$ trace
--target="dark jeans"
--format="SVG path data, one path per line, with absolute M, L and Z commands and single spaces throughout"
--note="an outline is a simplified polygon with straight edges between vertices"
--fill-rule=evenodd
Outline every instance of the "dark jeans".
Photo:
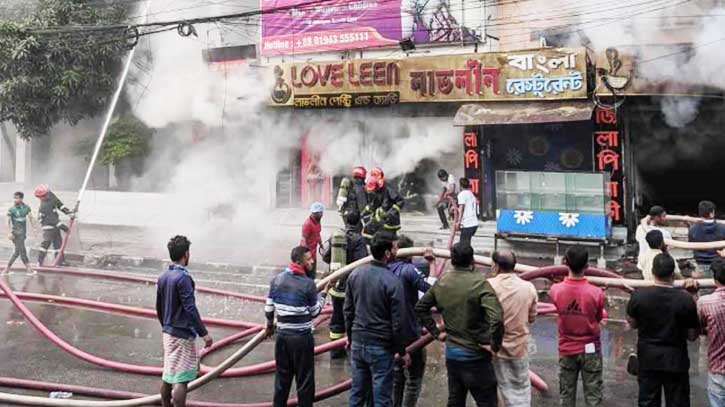
M 639 407 L 661 407 L 662 392 L 664 389 L 665 401 L 667 407 L 690 407 L 690 389 L 689 376 L 688 372 L 677 372 L 645 371 L 640 370 L 638 375 L 639 393 Z
M 470 246 L 472 237 L 474 236 L 478 228 L 478 226 L 473 226 L 475 227 L 466 228 L 462 228 L 460 232 L 461 234 L 459 243 L 463 246 Z
M 559 360 L 560 368 L 559 376 L 561 404 L 562 407 L 574 407 L 576 404 L 576 397 L 578 377 L 581 372 L 585 404 L 588 407 L 597 407 L 602 404 L 603 394 L 603 380 L 602 375 L 603 367 L 601 354 L 597 353 L 588 354 L 582 353 L 581 354 L 560 356 Z
M 26 236 L 23 234 L 13 234 L 13 241 L 15 249 L 14 252 L 8 262 L 7 267 L 11 267 L 18 257 L 20 257 L 24 265 L 29 265 L 29 260 L 27 255 L 27 251 L 25 245 Z
M 411 363 L 410 367 L 406 369 L 401 363 L 396 363 L 394 370 L 393 399 L 393 407 L 416 407 L 421 391 L 427 356 L 424 348 L 414 353 L 410 354 L 411 358 Z
M 497 381 L 491 359 L 490 355 L 485 356 L 487 357 L 474 361 L 468 361 L 464 362 L 451 360 L 446 360 L 446 365 L 448 377 L 448 407 L 465 407 L 468 393 L 470 392 L 475 402 L 477 407 L 493 407 L 497 406 Z
M 380 346 L 365 344 L 353 341 L 351 346 L 352 380 L 353 380 L 349 400 L 349 407 L 362 407 L 368 405 L 368 400 L 372 398 L 374 407 L 390 407 L 392 403 L 393 371 L 394 363 L 394 356 L 392 352 L 384 347 Z
M 448 207 L 449 205 L 447 200 L 437 204 L 437 211 L 443 227 L 447 228 L 449 227 L 448 218 Z
M 313 407 L 315 391 L 314 360 L 314 338 L 312 334 L 296 335 L 287 335 L 283 333 L 278 333 L 276 338 L 275 355 L 276 368 L 273 407 L 286 407 L 293 379 L 295 379 L 298 399 L 298 407 Z

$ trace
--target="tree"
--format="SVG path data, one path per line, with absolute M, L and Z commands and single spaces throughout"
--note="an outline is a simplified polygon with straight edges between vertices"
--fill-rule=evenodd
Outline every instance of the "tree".
M 32 14 L 21 23 L 0 20 L 0 121 L 10 121 L 16 126 L 21 136 L 26 139 L 46 135 L 54 124 L 64 121 L 72 125 L 85 118 L 94 117 L 103 111 L 113 93 L 121 66 L 121 60 L 127 48 L 123 30 L 88 31 L 88 27 L 106 26 L 123 23 L 128 11 L 118 6 L 104 7 L 93 7 L 83 0 L 41 0 Z M 73 29 L 63 31 L 63 27 L 80 27 L 87 28 L 83 32 Z
M 154 131 L 135 116 L 128 114 L 115 117 L 110 125 L 97 159 L 104 165 L 113 165 L 120 189 L 128 189 L 131 176 L 139 176 L 143 173 L 144 161 L 151 149 L 151 141 Z M 89 163 L 96 141 L 96 137 L 90 137 L 77 143 L 75 147 L 76 154 L 82 156 Z
M 141 158 L 146 157 L 150 151 L 150 142 L 153 135 L 154 131 L 136 117 L 130 115 L 116 116 L 110 126 L 99 155 L 99 161 L 105 165 L 111 165 L 118 166 L 124 159 Z M 89 163 L 96 141 L 95 136 L 81 141 L 76 146 L 76 153 L 83 156 Z

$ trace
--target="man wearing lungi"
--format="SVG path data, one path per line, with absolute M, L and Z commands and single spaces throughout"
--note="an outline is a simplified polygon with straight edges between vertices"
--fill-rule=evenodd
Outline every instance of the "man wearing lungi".
M 204 324 L 195 303 L 195 285 L 187 268 L 190 257 L 189 249 L 191 243 L 184 235 L 171 238 L 167 245 L 172 263 L 158 279 L 156 306 L 158 319 L 162 326 L 164 355 L 162 383 L 160 391 L 162 399 L 162 406 L 171 407 L 173 402 L 173 407 L 186 407 L 187 384 L 197 376 L 199 361 L 195 340 L 198 336 L 203 338 L 206 347 L 210 347 L 213 341 Z

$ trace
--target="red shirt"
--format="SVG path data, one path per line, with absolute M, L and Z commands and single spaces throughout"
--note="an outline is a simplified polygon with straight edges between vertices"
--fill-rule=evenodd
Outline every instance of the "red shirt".
M 597 351 L 601 350 L 600 335 L 600 322 L 603 318 L 604 306 L 604 295 L 601 289 L 587 282 L 585 278 L 580 279 L 567 277 L 564 281 L 553 285 L 550 290 L 550 296 L 558 312 L 559 348 L 560 355 L 572 355 L 584 353 L 586 344 L 593 343 Z
M 714 293 L 701 297 L 698 302 L 698 312 L 700 319 L 701 326 L 706 329 L 709 342 L 708 351 L 709 369 L 712 374 L 725 375 L 725 287 L 717 288 Z
M 302 236 L 301 245 L 305 246 L 312 252 L 313 258 L 317 259 L 316 258 L 317 254 L 317 248 L 321 241 L 321 223 L 315 221 L 309 216 L 304 223 L 302 227 Z

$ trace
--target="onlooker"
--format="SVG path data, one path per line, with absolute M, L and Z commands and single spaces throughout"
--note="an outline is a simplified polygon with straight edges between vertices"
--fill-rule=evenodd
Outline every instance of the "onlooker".
M 655 286 L 636 290 L 631 296 L 627 308 L 627 319 L 631 327 L 638 330 L 637 350 L 639 361 L 638 365 L 639 407 L 661 407 L 661 393 L 664 389 L 666 406 L 690 407 L 689 370 L 690 365 L 686 340 L 697 340 L 699 324 L 696 305 L 692 296 L 683 290 L 673 288 L 674 272 L 674 261 L 669 254 L 663 253 L 655 257 L 653 271 Z
M 23 192 L 19 191 L 14 193 L 14 199 L 13 206 L 7 211 L 8 221 L 8 225 L 11 231 L 9 238 L 13 243 L 15 249 L 6 266 L 4 272 L 9 272 L 16 259 L 20 257 L 25 267 L 28 274 L 35 274 L 35 271 L 31 268 L 28 257 L 25 242 L 27 235 L 27 222 L 33 223 L 33 218 L 31 215 L 31 208 L 23 202 L 24 196 Z
M 655 281 L 652 272 L 654 258 L 658 255 L 667 252 L 667 248 L 664 242 L 664 237 L 662 231 L 657 229 L 653 229 L 646 233 L 645 239 L 649 249 L 639 260 L 644 281 L 645 280 L 650 281 Z M 675 260 L 675 277 L 679 279 L 683 278 L 677 262 Z
M 709 242 L 725 240 L 725 225 L 718 223 L 715 219 L 715 212 L 716 208 L 714 203 L 710 201 L 701 201 L 698 206 L 698 212 L 700 217 L 704 219 L 702 222 L 695 223 L 689 228 L 688 239 L 691 242 Z M 692 277 L 699 278 L 711 278 L 710 265 L 717 256 L 716 249 L 710 250 L 698 250 L 694 251 L 694 255 L 696 267 L 696 273 Z
M 187 268 L 190 257 L 190 242 L 185 236 L 175 236 L 168 242 L 167 246 L 172 264 L 158 279 L 157 286 L 156 308 L 158 319 L 162 326 L 162 335 L 164 355 L 162 383 L 160 389 L 162 405 L 166 407 L 173 407 L 182 407 L 186 405 L 187 384 L 196 377 L 199 361 L 195 340 L 197 336 L 202 336 L 206 347 L 211 347 L 213 340 L 206 328 L 196 307 L 194 294 L 195 286 Z
M 560 370 L 559 374 L 561 407 L 576 406 L 577 380 L 581 372 L 585 403 L 588 407 L 601 406 L 603 396 L 602 361 L 600 335 L 600 324 L 604 315 L 604 295 L 601 289 L 589 283 L 583 275 L 588 263 L 588 253 L 584 247 L 573 246 L 566 251 L 565 262 L 569 268 L 569 274 L 564 281 L 553 285 L 550 290 L 550 296 L 558 312 L 559 350 L 559 360 Z
M 444 169 L 440 169 L 437 174 L 439 180 L 441 181 L 443 188 L 436 204 L 437 209 L 442 225 L 441 230 L 449 229 L 448 217 L 449 199 L 456 197 L 456 184 L 455 177 Z
M 697 304 L 700 323 L 708 338 L 709 345 L 708 350 L 709 370 L 708 391 L 711 407 L 725 407 L 725 308 L 722 304 L 725 304 L 725 260 L 717 258 L 711 264 L 711 270 L 715 281 L 716 289 L 712 294 L 701 297 Z
M 665 240 L 671 240 L 672 238 L 671 233 L 663 228 L 666 224 L 666 210 L 661 206 L 652 206 L 649 212 L 649 215 L 644 218 L 637 227 L 635 236 L 639 247 L 639 253 L 637 266 L 641 271 L 642 267 L 641 261 L 649 250 L 649 246 L 646 241 L 646 234 L 651 230 L 660 230 L 662 233 Z
M 534 322 L 537 314 L 537 292 L 533 284 L 518 277 L 514 270 L 516 263 L 516 257 L 514 253 L 509 251 L 495 251 L 492 255 L 494 277 L 488 280 L 495 292 L 503 310 L 505 332 L 501 349 L 496 355 L 493 362 L 498 382 L 498 387 L 504 406 L 531 406 L 531 388 L 529 376 L 529 368 L 528 347 L 530 335 L 529 325 Z
M 439 340 L 446 342 L 446 363 L 448 378 L 448 407 L 465 407 L 468 393 L 472 395 L 478 407 L 497 406 L 497 382 L 491 356 L 500 350 L 504 334 L 503 311 L 492 287 L 482 274 L 474 269 L 473 264 L 474 253 L 471 247 L 456 243 L 451 250 L 451 263 L 453 267 L 423 296 L 414 309 L 422 323 L 431 334 Z M 432 316 L 432 307 L 437 308 L 445 324 L 445 332 L 441 333 Z
M 308 247 L 298 246 L 291 251 L 291 262 L 287 268 L 272 280 L 265 308 L 267 323 L 267 336 L 271 336 L 275 333 L 274 317 L 277 312 L 275 355 L 276 370 L 273 403 L 273 407 L 286 407 L 293 379 L 295 379 L 299 406 L 311 407 L 314 402 L 315 389 L 313 319 L 318 316 L 324 306 L 328 287 L 318 296 L 314 281 L 307 277 L 307 273 L 313 267 L 314 261 Z
M 373 407 L 389 407 L 392 402 L 393 373 L 395 354 L 400 355 L 406 367 L 410 365 L 410 356 L 406 354 L 404 343 L 403 330 L 405 313 L 403 309 L 405 300 L 401 281 L 386 267 L 393 258 L 393 241 L 377 235 L 372 239 L 370 247 L 374 262 L 355 269 L 348 278 L 344 306 L 345 321 L 350 345 L 353 381 L 349 401 L 350 407 L 360 407 L 372 400 Z
M 460 182 L 461 191 L 457 197 L 460 213 L 460 221 L 459 226 L 461 235 L 460 239 L 460 243 L 465 246 L 470 246 L 472 237 L 475 235 L 479 224 L 478 215 L 478 203 L 476 198 L 470 188 L 470 180 L 461 177 Z
M 419 292 L 426 293 L 432 287 L 420 272 L 413 264 L 411 258 L 395 259 L 388 267 L 401 280 L 404 296 L 404 303 L 402 309 L 405 323 L 402 328 L 406 347 L 421 337 L 421 329 L 415 314 L 415 306 L 419 298 Z M 393 406 L 398 407 L 404 406 L 409 407 L 416 407 L 421 390 L 426 363 L 426 356 L 425 347 L 411 354 L 411 365 L 407 369 L 399 363 L 395 364 L 394 375 L 393 398 Z M 399 235 L 397 241 L 393 246 L 393 258 L 396 258 L 398 249 L 414 247 L 414 241 L 405 235 Z
M 321 220 L 323 216 L 325 208 L 323 204 L 319 202 L 314 202 L 310 208 L 310 216 L 305 221 L 302 227 L 302 236 L 300 245 L 308 248 L 313 258 L 314 263 L 312 269 L 308 271 L 308 277 L 314 280 L 316 276 L 318 247 L 321 243 Z
M 649 281 L 656 281 L 652 272 L 654 262 L 654 258 L 660 254 L 668 252 L 664 240 L 662 232 L 659 230 L 650 230 L 646 236 L 646 240 L 650 248 L 650 250 L 646 253 L 642 263 L 642 269 L 643 279 Z M 674 273 L 675 279 L 684 279 L 684 288 L 688 291 L 693 292 L 697 292 L 698 288 L 697 280 L 690 278 L 686 278 L 682 275 L 676 260 L 675 261 L 675 269 Z

